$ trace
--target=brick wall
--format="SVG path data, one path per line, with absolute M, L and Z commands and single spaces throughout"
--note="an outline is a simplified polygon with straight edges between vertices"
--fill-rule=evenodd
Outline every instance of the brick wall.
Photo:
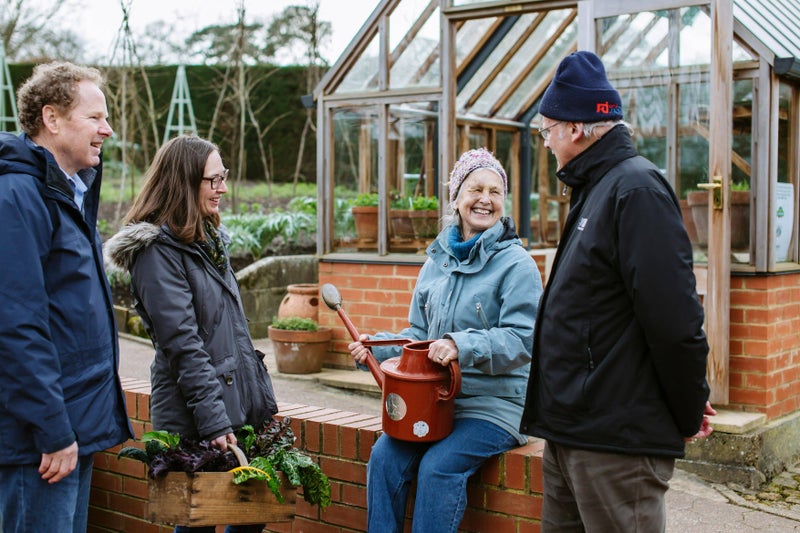
M 282 403 L 278 417 L 291 416 L 293 429 L 298 439 L 296 446 L 315 458 L 332 483 L 332 504 L 324 511 L 307 503 L 298 495 L 294 522 L 268 525 L 266 530 L 284 533 L 340 533 L 365 530 L 366 514 L 366 465 L 372 446 L 380 431 L 380 417 L 303 405 Z M 468 532 L 531 533 L 540 531 L 542 479 L 541 460 L 543 441 L 532 440 L 528 445 L 514 449 L 487 462 L 470 480 L 468 487 L 468 506 L 459 530 Z M 88 533 L 113 532 L 162 533 L 172 532 L 172 527 L 155 525 L 148 521 L 146 466 L 136 460 L 116 458 L 120 446 L 106 451 L 96 454 L 89 511 Z M 137 438 L 151 429 L 149 414 L 149 383 L 137 380 L 124 380 L 129 415 Z
M 800 410 L 800 326 L 800 273 L 788 273 L 776 275 L 733 275 L 731 281 L 730 348 L 730 408 L 763 413 L 771 420 Z M 343 307 L 359 332 L 398 331 L 406 327 L 411 294 L 421 264 L 365 263 L 342 263 L 321 261 L 319 267 L 319 284 L 331 283 L 337 286 L 343 297 Z M 335 312 L 321 307 L 320 322 L 333 328 L 333 342 L 326 363 L 329 367 L 352 368 L 353 364 L 346 348 L 351 339 Z M 532 256 L 545 280 L 552 257 L 532 250 Z
M 800 273 L 788 273 L 779 275 L 759 276 L 745 276 L 733 275 L 731 279 L 730 352 L 730 405 L 744 410 L 762 412 L 769 420 L 797 411 L 800 406 L 800 304 Z

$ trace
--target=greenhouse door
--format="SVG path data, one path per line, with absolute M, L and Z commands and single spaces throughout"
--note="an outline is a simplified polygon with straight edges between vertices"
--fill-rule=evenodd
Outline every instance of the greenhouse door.
M 681 200 L 691 205 L 690 197 L 701 198 L 690 218 L 708 218 L 697 225 L 695 238 L 689 233 L 695 248 L 695 273 L 705 309 L 705 329 L 709 344 L 708 373 L 712 404 L 728 404 L 729 386 L 729 365 L 731 218 L 729 206 L 732 157 L 732 61 L 733 23 L 732 0 L 713 0 L 702 6 L 681 7 L 675 0 L 641 0 L 633 7 L 627 2 L 579 2 L 578 49 L 597 51 L 605 63 L 609 78 L 621 92 L 626 117 L 637 132 L 637 149 L 662 169 Z M 696 191 L 697 187 L 711 192 Z M 684 223 L 690 228 L 684 213 Z

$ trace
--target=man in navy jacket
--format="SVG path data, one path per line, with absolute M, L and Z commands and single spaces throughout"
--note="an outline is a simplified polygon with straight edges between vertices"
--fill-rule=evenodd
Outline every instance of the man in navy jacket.
M 623 121 L 621 96 L 608 82 L 604 68 L 596 54 L 578 51 L 563 59 L 538 108 L 544 120 L 539 131 L 558 162 L 557 177 L 572 189 L 569 214 L 535 324 L 533 359 L 521 432 L 547 439 L 543 459 L 544 485 L 542 531 L 664 531 L 666 519 L 664 497 L 673 472 L 675 458 L 683 456 L 685 439 L 710 434 L 707 415 L 714 413 L 707 401 L 710 392 L 705 378 L 708 347 L 703 329 L 704 315 L 696 291 L 690 242 L 681 218 L 678 199 L 659 169 L 637 153 L 628 126 Z
M 104 271 L 100 240 L 96 227 L 101 175 L 101 146 L 113 132 L 108 123 L 102 78 L 98 70 L 65 63 L 39 65 L 17 94 L 22 136 L 0 133 L 0 247 L 5 253 L 0 265 L 0 457 L 0 528 L 4 533 L 58 531 L 85 532 L 94 453 L 111 447 L 132 437 L 118 374 L 119 355 L 111 296 Z

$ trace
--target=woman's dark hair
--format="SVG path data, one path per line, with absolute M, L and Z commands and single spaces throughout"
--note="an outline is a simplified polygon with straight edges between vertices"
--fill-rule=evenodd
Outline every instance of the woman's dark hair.
M 175 236 L 181 241 L 187 243 L 206 240 L 203 225 L 203 217 L 199 204 L 198 198 L 207 159 L 214 152 L 219 152 L 218 147 L 210 141 L 194 136 L 180 136 L 169 141 L 158 150 L 147 172 L 145 183 L 125 217 L 124 223 L 149 222 L 160 226 L 166 224 Z M 219 215 L 215 213 L 209 217 L 216 228 L 220 223 Z

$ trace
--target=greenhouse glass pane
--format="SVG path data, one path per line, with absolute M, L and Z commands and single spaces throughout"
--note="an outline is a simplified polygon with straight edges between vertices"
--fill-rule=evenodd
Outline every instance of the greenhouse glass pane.
M 463 6 L 467 5 L 488 4 L 497 3 L 497 0 L 452 0 L 452 6 Z
M 438 86 L 440 77 L 440 49 L 439 45 L 440 29 L 440 18 L 437 0 L 403 0 L 390 16 L 389 28 L 391 56 L 390 87 L 395 88 L 426 86 Z
M 524 80 L 499 110 L 497 115 L 508 118 L 516 118 L 526 110 L 522 108 L 531 98 L 533 92 L 538 88 L 546 88 L 546 81 L 553 71 L 555 67 L 576 43 L 577 35 L 577 20 L 573 20 L 559 36 L 552 46 L 548 48 L 545 54 L 527 75 Z M 526 42 L 512 62 L 516 65 L 513 69 L 509 68 L 503 69 L 510 74 L 519 73 L 533 55 L 538 53 L 543 43 L 564 20 L 572 14 L 572 10 L 551 11 L 544 22 Z M 499 84 L 496 79 L 488 89 L 487 94 L 494 93 L 496 97 L 502 94 L 508 84 Z M 475 106 L 476 113 L 480 109 L 487 109 L 485 99 L 481 99 Z
M 465 21 L 460 27 L 457 32 L 456 39 L 456 63 L 459 68 L 463 67 L 462 63 L 467 56 L 470 56 L 473 51 L 497 20 L 496 16 L 490 18 L 476 19 Z
M 519 40 L 524 32 L 536 18 L 536 13 L 521 15 L 517 21 L 481 66 L 472 78 L 458 95 L 457 100 L 458 109 L 467 112 L 484 113 L 495 102 L 498 95 L 498 90 L 491 91 L 491 86 L 480 99 L 485 101 L 481 110 L 475 109 L 466 109 L 467 102 L 484 81 L 488 78 L 497 64 L 503 60 L 510 50 Z M 492 85 L 496 87 L 500 85 L 507 87 L 516 73 L 506 68 L 493 80 Z
M 390 192 L 389 205 L 389 252 L 422 253 L 439 231 L 438 196 L 434 151 L 438 118 L 436 103 L 424 102 L 411 105 L 405 104 L 391 107 L 389 114 L 389 132 L 388 157 L 391 162 L 387 177 L 387 188 Z
M 643 12 L 598 20 L 598 28 L 600 39 L 600 47 L 607 69 L 627 69 L 660 68 L 697 65 L 708 65 L 710 61 L 710 40 L 711 30 L 709 16 L 699 7 L 687 7 L 676 10 L 663 10 L 652 12 Z M 669 65 L 670 19 L 674 17 L 673 24 L 680 28 L 679 36 L 678 65 Z
M 378 87 L 379 57 L 379 34 L 376 34 L 361 55 L 348 72 L 335 92 L 337 94 L 352 92 L 377 91 Z
M 377 227 L 373 224 L 370 232 L 367 222 L 367 214 L 358 209 L 354 210 L 356 199 L 366 199 L 368 194 L 376 195 L 378 188 L 378 113 L 375 107 L 336 108 L 332 113 L 334 136 L 332 149 L 333 165 L 334 204 L 333 209 L 334 218 L 333 247 L 334 251 L 356 251 L 376 248 L 377 240 Z M 374 221 L 377 222 L 377 205 L 374 211 Z

